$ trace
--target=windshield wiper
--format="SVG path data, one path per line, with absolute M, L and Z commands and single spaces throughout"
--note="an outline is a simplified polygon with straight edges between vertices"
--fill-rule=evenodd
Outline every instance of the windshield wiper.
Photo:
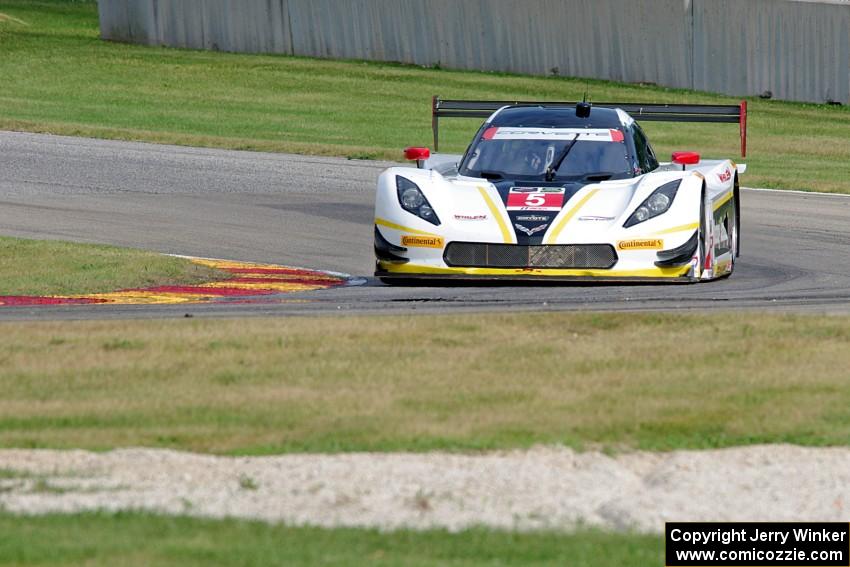
M 554 180 L 556 172 L 575 145 L 580 134 L 576 134 L 569 145 L 565 147 L 560 156 L 547 167 L 545 174 L 546 181 L 550 182 Z
M 481 178 L 494 180 L 503 179 L 504 175 L 500 172 L 486 171 L 480 171 L 479 174 Z
M 584 179 L 588 181 L 596 181 L 596 182 L 609 180 L 613 177 L 612 173 L 595 172 L 593 173 L 589 173 L 583 176 Z

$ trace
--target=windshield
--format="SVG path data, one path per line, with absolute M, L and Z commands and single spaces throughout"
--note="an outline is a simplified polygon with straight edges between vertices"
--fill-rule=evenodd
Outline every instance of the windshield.
M 556 164 L 558 159 L 566 152 L 566 157 L 554 173 L 554 179 L 581 179 L 594 177 L 602 179 L 632 177 L 628 152 L 622 132 L 617 130 L 567 129 L 551 129 L 491 127 L 486 129 L 468 153 L 460 171 L 462 175 L 495 179 L 525 178 L 532 179 L 544 177 L 548 168 Z

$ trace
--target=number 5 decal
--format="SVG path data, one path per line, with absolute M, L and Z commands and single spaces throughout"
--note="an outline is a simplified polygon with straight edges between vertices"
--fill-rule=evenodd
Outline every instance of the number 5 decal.
M 533 206 L 538 207 L 544 205 L 546 199 L 543 194 L 528 194 L 525 200 L 525 206 Z
M 507 210 L 528 210 L 551 211 L 559 211 L 563 205 L 566 190 L 562 187 L 512 187 L 509 191 L 506 205 Z

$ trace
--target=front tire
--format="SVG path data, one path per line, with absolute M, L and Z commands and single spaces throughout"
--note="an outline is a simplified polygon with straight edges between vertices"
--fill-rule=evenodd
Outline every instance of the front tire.
M 734 202 L 734 207 L 735 221 L 734 225 L 735 229 L 734 254 L 736 258 L 740 256 L 740 234 L 741 214 L 740 210 L 741 206 L 740 197 L 740 189 L 738 177 L 736 172 L 735 179 L 733 196 Z
M 708 247 L 707 238 L 706 201 L 706 186 L 703 184 L 701 195 L 699 219 L 700 217 L 698 240 L 699 244 L 698 249 L 699 273 L 697 278 L 701 279 L 703 273 L 707 268 L 706 264 L 710 259 L 707 248 Z
M 733 204 L 732 208 L 734 217 L 730 223 L 730 228 L 732 232 L 730 235 L 731 245 L 731 264 L 727 275 L 731 275 L 734 270 L 736 262 L 736 258 L 738 257 L 740 248 L 739 233 L 740 222 L 738 197 L 737 190 L 733 194 Z

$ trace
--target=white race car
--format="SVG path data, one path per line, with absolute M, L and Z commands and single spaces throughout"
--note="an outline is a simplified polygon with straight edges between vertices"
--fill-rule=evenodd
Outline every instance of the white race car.
M 391 167 L 378 180 L 375 211 L 376 276 L 386 283 L 417 278 L 589 280 L 650 280 L 688 283 L 731 275 L 740 249 L 740 206 L 738 176 L 747 168 L 730 160 L 701 160 L 695 152 L 674 152 L 671 163 L 660 163 L 638 123 L 622 107 L 643 119 L 649 116 L 648 106 L 575 103 L 526 103 L 501 106 L 489 114 L 464 155 L 431 154 L 427 148 L 407 148 L 406 157 L 417 162 L 417 167 Z M 707 110 L 739 107 L 664 106 L 649 119 L 741 122 L 744 154 L 746 108 L 743 103 L 738 114 Z M 439 108 L 448 116 L 467 116 L 498 104 L 467 101 L 441 101 L 435 98 L 435 146 Z M 445 112 L 449 102 L 459 103 L 453 113 Z

